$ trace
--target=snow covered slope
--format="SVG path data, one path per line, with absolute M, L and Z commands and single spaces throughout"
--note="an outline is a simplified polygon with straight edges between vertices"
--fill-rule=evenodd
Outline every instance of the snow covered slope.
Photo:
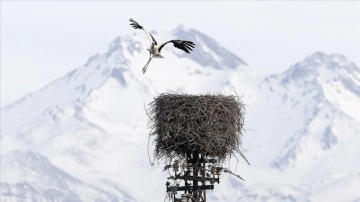
M 1 198 L 7 201 L 31 201 L 31 197 L 39 201 L 83 201 L 163 201 L 167 173 L 162 172 L 162 166 L 150 167 L 147 149 L 148 133 L 146 107 L 158 93 L 167 92 L 200 93 L 216 92 L 237 93 L 248 103 L 246 122 L 246 128 L 251 129 L 244 137 L 244 150 L 252 166 L 240 163 L 237 171 L 248 181 L 244 183 L 225 175 L 215 190 L 208 194 L 212 201 L 339 201 L 331 195 L 336 194 L 346 201 L 360 200 L 360 195 L 352 188 L 359 186 L 360 126 L 360 69 L 341 55 L 328 55 L 319 52 L 294 65 L 281 74 L 268 77 L 257 88 L 252 77 L 252 69 L 239 57 L 227 50 L 212 38 L 196 30 L 180 26 L 171 33 L 163 34 L 152 33 L 159 42 L 174 38 L 188 39 L 195 42 L 196 47 L 190 55 L 168 45 L 161 54 L 166 58 L 152 60 L 145 75 L 140 71 L 148 58 L 147 46 L 148 42 L 144 33 L 136 31 L 132 36 L 119 37 L 110 43 L 108 51 L 91 57 L 85 64 L 37 91 L 2 109 L 1 132 L 1 177 Z
M 124 192 L 125 197 L 119 197 L 112 195 L 104 190 L 85 183 L 61 170 L 50 163 L 48 159 L 41 155 L 30 151 L 14 151 L 1 156 L 3 166 L 1 168 L 3 182 L 1 184 L 1 201 L 114 201 L 135 201 Z
M 307 169 L 316 162 L 321 160 L 323 156 L 326 159 L 338 157 L 338 162 L 346 163 L 344 158 L 336 155 L 348 151 L 352 148 L 350 144 L 359 144 L 360 121 L 360 69 L 353 63 L 347 60 L 344 56 L 336 54 L 328 55 L 318 52 L 310 56 L 300 63 L 295 64 L 279 76 L 269 76 L 261 85 L 281 100 L 278 105 L 287 110 L 282 114 L 278 113 L 275 127 L 273 127 L 272 135 L 288 133 L 291 137 L 286 138 L 286 143 L 281 145 L 285 148 L 273 159 L 272 165 L 281 169 L 294 168 Z M 354 158 L 355 156 L 346 155 L 349 160 Z M 333 167 L 338 163 L 334 163 Z
M 254 104 L 256 109 L 248 116 L 251 127 L 257 131 L 253 136 L 248 138 L 248 155 L 254 164 L 265 168 L 265 176 L 268 170 L 277 170 L 271 177 L 267 177 L 269 181 L 304 185 L 310 193 L 308 198 L 312 201 L 337 201 L 333 196 L 343 197 L 345 201 L 353 201 L 360 198 L 360 193 L 356 191 L 356 186 L 359 182 L 360 164 L 360 135 L 360 68 L 340 54 L 328 55 L 320 52 L 316 52 L 279 75 L 273 75 L 266 78 L 262 82 Z M 343 187 L 335 185 L 337 180 L 342 183 Z

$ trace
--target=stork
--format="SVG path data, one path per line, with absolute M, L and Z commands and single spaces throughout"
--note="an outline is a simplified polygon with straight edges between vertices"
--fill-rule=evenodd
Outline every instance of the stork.
M 147 62 L 143 68 L 141 72 L 145 73 L 150 62 L 153 58 L 164 58 L 160 53 L 162 49 L 165 45 L 169 43 L 173 43 L 174 47 L 175 47 L 184 51 L 189 54 L 195 46 L 195 45 L 192 41 L 180 40 L 170 40 L 166 42 L 159 45 L 155 39 L 150 33 L 146 31 L 146 29 L 134 20 L 131 17 L 130 21 L 130 25 L 135 29 L 140 29 L 144 30 L 150 42 L 150 48 L 148 49 L 150 56 L 149 60 Z

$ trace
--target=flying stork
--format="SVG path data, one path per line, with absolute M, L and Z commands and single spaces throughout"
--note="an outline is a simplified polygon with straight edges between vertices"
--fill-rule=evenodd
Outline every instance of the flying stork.
M 163 58 L 163 57 L 160 53 L 162 49 L 165 45 L 169 43 L 173 43 L 174 47 L 175 47 L 184 51 L 187 53 L 190 53 L 195 46 L 195 45 L 192 41 L 178 40 L 170 40 L 158 46 L 158 44 L 152 35 L 146 31 L 144 27 L 131 18 L 130 21 L 131 22 L 130 25 L 135 29 L 140 29 L 144 30 L 146 34 L 149 39 L 150 43 L 150 49 L 146 49 L 149 51 L 150 57 L 148 61 L 145 65 L 142 70 L 143 73 L 145 73 L 148 66 L 150 62 L 153 58 Z

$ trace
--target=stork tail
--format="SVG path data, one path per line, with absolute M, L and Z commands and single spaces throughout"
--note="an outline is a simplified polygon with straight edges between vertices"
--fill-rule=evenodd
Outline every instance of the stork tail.
M 154 55 L 155 58 L 164 58 L 162 55 L 158 54 Z

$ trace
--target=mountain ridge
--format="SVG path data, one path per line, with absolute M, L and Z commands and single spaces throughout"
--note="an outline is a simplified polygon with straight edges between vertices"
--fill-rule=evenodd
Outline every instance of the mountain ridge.
M 281 170 L 300 168 L 306 169 L 306 165 L 311 165 L 311 162 L 304 162 L 310 159 L 315 162 L 330 150 L 337 149 L 336 145 L 340 144 L 344 144 L 344 131 L 352 135 L 349 136 L 357 142 L 360 139 L 356 136 L 360 131 L 360 119 L 356 114 L 360 113 L 359 109 L 354 107 L 360 102 L 360 94 L 351 90 L 349 86 L 342 83 L 343 78 L 347 78 L 353 81 L 352 85 L 360 84 L 360 79 L 357 80 L 360 70 L 355 64 L 347 60 L 344 56 L 337 54 L 328 55 L 320 52 L 316 52 L 283 72 L 282 74 L 265 78 L 261 85 L 264 89 L 269 89 L 270 93 L 266 96 L 271 96 L 278 97 L 277 106 L 281 105 L 289 110 L 286 115 L 278 114 L 279 124 L 274 128 L 283 128 L 282 123 L 291 123 L 292 127 L 288 131 L 279 129 L 276 133 L 291 134 L 290 137 L 284 137 L 283 149 L 279 149 L 278 157 L 272 161 L 271 165 Z M 339 89 L 331 94 L 333 97 L 342 98 L 348 102 L 344 104 L 335 102 L 327 91 L 331 90 L 334 88 Z M 342 128 L 339 123 L 345 126 L 349 123 L 353 129 Z M 344 109 L 349 102 L 353 108 Z M 343 92 L 349 93 L 345 98 Z M 293 73 L 299 71 L 300 68 L 301 73 Z M 351 65 L 344 67 L 343 64 Z M 348 158 L 355 158 L 355 156 L 347 157 Z M 338 153 L 342 152 L 339 148 Z M 280 118 L 282 115 L 285 119 Z

